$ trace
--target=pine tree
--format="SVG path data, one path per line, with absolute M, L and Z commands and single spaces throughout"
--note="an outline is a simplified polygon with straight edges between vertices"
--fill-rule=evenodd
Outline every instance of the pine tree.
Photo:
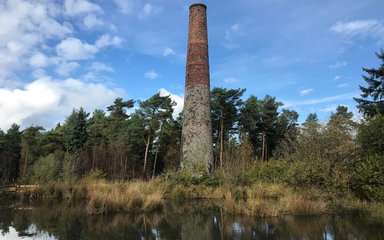
M 363 71 L 369 75 L 363 75 L 364 80 L 367 82 L 368 86 L 366 87 L 359 85 L 361 92 L 362 90 L 361 98 L 353 98 L 358 104 L 357 106 L 359 109 L 365 116 L 370 117 L 374 116 L 378 114 L 384 114 L 384 51 L 381 49 L 380 53 L 376 53 L 376 55 L 382 62 L 379 68 L 375 69 L 376 68 L 363 68 Z
M 236 130 L 238 119 L 239 121 L 239 108 L 242 106 L 243 102 L 241 98 L 244 93 L 247 89 L 230 89 L 214 87 L 211 92 L 211 111 L 212 121 L 213 137 L 213 141 L 217 143 L 216 149 L 219 148 L 219 152 L 217 152 L 219 161 L 221 166 L 223 166 L 223 162 L 224 142 L 228 141 L 230 133 Z
M 140 116 L 145 127 L 145 148 L 143 168 L 143 177 L 145 177 L 148 160 L 148 156 L 152 145 L 156 137 L 159 137 L 156 134 L 161 132 L 161 126 L 167 121 L 172 119 L 173 107 L 176 103 L 171 100 L 170 96 L 161 96 L 159 92 L 150 98 L 144 101 L 139 102 L 140 107 L 137 111 L 136 114 Z
M 79 153 L 84 147 L 87 141 L 88 135 L 87 128 L 88 122 L 87 124 L 89 113 L 85 112 L 83 108 L 78 109 L 80 110 L 73 109 L 72 113 L 67 119 L 64 125 L 65 140 L 65 144 L 66 148 L 69 153 L 74 154 Z

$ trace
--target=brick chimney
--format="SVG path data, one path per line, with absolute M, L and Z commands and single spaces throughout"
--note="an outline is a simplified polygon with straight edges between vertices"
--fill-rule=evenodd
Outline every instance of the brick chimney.
M 182 138 L 182 151 L 181 168 L 199 176 L 205 172 L 211 172 L 213 165 L 212 136 L 210 97 L 210 78 L 209 69 L 208 46 L 207 26 L 206 5 L 199 3 L 190 5 L 189 12 L 189 21 L 188 44 L 186 68 L 185 91 L 185 97 L 183 115 Z

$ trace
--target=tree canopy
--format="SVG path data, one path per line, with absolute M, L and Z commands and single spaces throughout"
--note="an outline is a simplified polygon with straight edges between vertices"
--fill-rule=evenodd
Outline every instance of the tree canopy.
M 375 54 L 381 62 L 378 68 L 363 68 L 363 71 L 368 75 L 363 75 L 363 78 L 367 84 L 367 86 L 359 86 L 361 91 L 361 98 L 354 98 L 357 103 L 358 103 L 357 107 L 365 116 L 370 117 L 374 116 L 378 114 L 384 115 L 384 51 L 382 50 Z

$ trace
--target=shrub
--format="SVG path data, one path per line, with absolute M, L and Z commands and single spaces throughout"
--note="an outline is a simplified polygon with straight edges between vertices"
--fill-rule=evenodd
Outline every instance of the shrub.
M 351 187 L 356 196 L 362 199 L 372 201 L 376 200 L 379 201 L 383 201 L 384 199 L 384 156 L 380 155 L 375 155 L 373 156 L 369 156 L 362 160 L 356 169 L 355 173 L 352 177 L 351 182 Z
M 162 175 L 162 178 L 166 178 L 164 179 L 171 184 L 193 185 L 201 184 L 204 185 L 210 186 L 214 186 L 218 185 L 219 182 L 217 176 L 212 174 L 206 173 L 201 174 L 203 175 L 198 176 L 195 174 L 185 170 L 181 170 L 177 171 L 170 171 Z
M 85 175 L 83 177 L 83 181 L 87 182 L 87 181 L 91 182 L 99 180 L 104 180 L 106 176 L 107 175 L 100 170 L 98 169 L 93 169 Z
M 55 181 L 57 177 L 60 170 L 60 166 L 58 161 L 53 154 L 43 157 L 39 158 L 37 162 L 33 165 L 32 174 L 32 180 L 36 183 L 46 183 Z
M 272 183 L 281 183 L 285 182 L 286 177 L 286 173 L 289 167 L 288 163 L 286 161 L 280 160 L 276 160 L 272 159 L 266 162 L 255 161 L 252 165 L 249 166 L 245 172 L 245 181 L 249 183 L 253 183 L 258 181 L 262 181 Z
M 380 115 L 375 116 L 375 117 L 364 123 L 359 127 L 358 136 L 358 140 L 360 143 L 362 147 L 363 151 L 369 154 L 378 154 L 383 155 L 384 153 L 384 137 L 383 139 L 384 131 L 384 116 Z
M 64 182 L 68 184 L 73 184 L 77 179 L 78 178 L 77 173 L 77 169 L 78 167 L 75 161 L 76 161 L 74 156 L 67 154 L 66 154 L 62 165 L 61 172 L 61 177 Z
M 330 166 L 329 161 L 319 159 L 315 161 L 298 161 L 292 162 L 288 170 L 287 175 L 287 182 L 295 187 L 324 187 L 328 184 L 328 179 Z

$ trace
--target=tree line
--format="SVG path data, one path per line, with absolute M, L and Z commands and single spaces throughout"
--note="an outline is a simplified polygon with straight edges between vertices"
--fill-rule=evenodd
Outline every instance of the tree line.
M 182 114 L 176 119 L 172 118 L 174 103 L 170 97 L 157 93 L 145 101 L 125 100 L 119 97 L 106 110 L 98 109 L 89 114 L 82 108 L 74 109 L 63 123 L 50 130 L 46 130 L 39 126 L 30 126 L 21 131 L 19 126 L 14 124 L 5 132 L 0 129 L 0 181 L 4 184 L 15 182 L 46 182 L 60 178 L 74 178 L 88 174 L 97 170 L 108 178 L 120 180 L 138 178 L 148 179 L 168 170 L 173 170 L 179 168 L 180 156 Z M 362 92 L 361 97 L 355 99 L 364 117 L 361 122 L 356 122 L 352 113 L 344 106 L 338 106 L 335 112 L 332 112 L 327 123 L 320 123 L 315 112 L 309 114 L 303 124 L 298 124 L 299 115 L 296 111 L 282 108 L 283 104 L 274 97 L 267 95 L 261 99 L 251 94 L 246 100 L 242 99 L 246 89 L 229 89 L 216 87 L 211 90 L 211 109 L 213 145 L 216 169 L 234 164 L 238 167 L 257 161 L 267 162 L 271 159 L 279 159 L 293 162 L 329 159 L 331 176 L 338 165 L 346 161 L 350 163 L 348 171 L 352 171 L 357 158 L 367 155 L 383 155 L 384 141 L 382 137 L 384 133 L 383 115 L 384 111 L 384 86 L 383 75 L 384 51 L 376 54 L 383 62 L 378 69 L 362 68 L 368 76 L 363 76 L 368 86 L 359 86 Z
M 6 132 L 0 131 L 0 146 L 1 174 L 3 182 L 26 181 L 37 181 L 38 165 L 48 165 L 59 168 L 69 161 L 75 165 L 79 175 L 85 174 L 94 169 L 101 170 L 109 179 L 129 179 L 143 177 L 147 178 L 158 174 L 167 169 L 174 169 L 179 167 L 182 114 L 176 120 L 172 117 L 174 102 L 167 96 L 162 96 L 158 92 L 148 99 L 136 103 L 137 108 L 133 111 L 135 101 L 118 98 L 105 111 L 100 109 L 94 110 L 91 115 L 82 108 L 74 109 L 64 122 L 47 131 L 42 126 L 30 126 L 21 131 L 19 126 L 14 124 Z M 246 89 L 236 89 L 214 88 L 211 93 L 212 107 L 212 122 L 216 167 L 223 166 L 223 155 L 229 142 L 235 142 L 241 145 L 243 135 L 251 136 L 250 141 L 258 157 L 267 160 L 279 142 L 296 128 L 298 115 L 295 111 L 284 110 L 278 113 L 278 109 L 282 104 L 273 97 L 267 96 L 259 101 L 254 95 L 250 97 L 245 101 L 240 100 Z

